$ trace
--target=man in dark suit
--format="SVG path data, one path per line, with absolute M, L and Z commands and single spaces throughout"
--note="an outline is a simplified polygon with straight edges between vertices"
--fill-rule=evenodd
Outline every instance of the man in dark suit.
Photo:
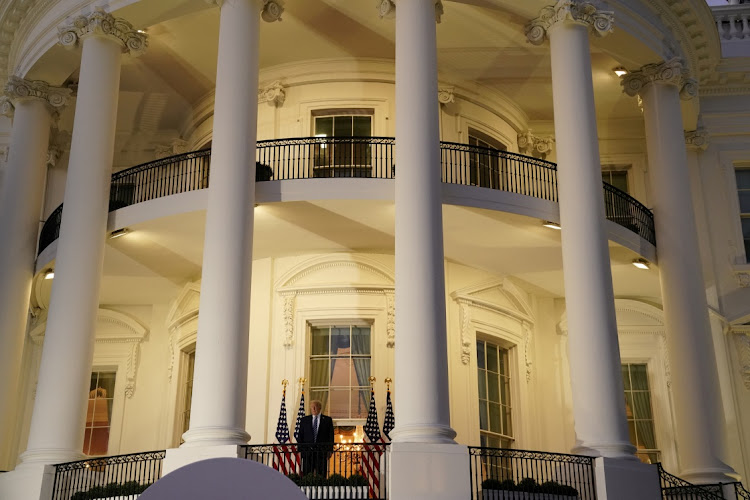
M 310 402 L 311 414 L 301 419 L 300 426 L 299 439 L 303 474 L 314 473 L 326 477 L 328 459 L 333 451 L 334 435 L 334 428 L 332 418 L 321 413 L 322 406 L 320 401 L 314 400 Z

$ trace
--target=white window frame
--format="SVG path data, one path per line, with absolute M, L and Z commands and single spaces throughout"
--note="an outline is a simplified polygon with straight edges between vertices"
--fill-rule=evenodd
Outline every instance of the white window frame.
M 516 447 L 513 445 L 517 442 L 516 435 L 515 403 L 514 394 L 517 383 L 514 376 L 517 370 L 514 361 L 515 345 L 507 340 L 489 335 L 483 332 L 477 331 L 474 343 L 475 358 L 478 342 L 484 342 L 485 346 L 489 344 L 496 346 L 507 351 L 508 365 L 506 369 L 510 387 L 509 392 L 511 415 L 511 426 L 512 432 L 510 435 L 506 434 L 498 434 L 488 430 L 484 432 L 479 425 L 480 420 L 475 421 L 478 428 L 481 444 L 481 436 L 482 432 L 488 433 L 511 442 L 511 448 Z M 477 369 L 475 373 L 475 377 L 479 386 L 478 375 L 479 368 L 477 359 Z M 479 397 L 479 392 L 477 386 L 476 399 L 478 405 Z

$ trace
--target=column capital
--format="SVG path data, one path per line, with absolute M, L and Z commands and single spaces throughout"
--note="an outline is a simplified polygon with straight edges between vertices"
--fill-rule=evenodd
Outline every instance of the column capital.
M 394 17 L 396 8 L 395 0 L 379 0 L 378 7 L 379 15 L 381 19 L 386 18 L 390 18 Z M 441 22 L 441 18 L 444 13 L 444 8 L 441 0 L 436 0 L 434 5 L 435 7 L 435 19 L 438 24 Z
M 694 79 L 689 77 L 689 71 L 684 66 L 683 60 L 679 58 L 673 58 L 662 63 L 647 64 L 639 70 L 627 74 L 622 78 L 621 83 L 624 92 L 630 96 L 635 96 L 641 93 L 642 90 L 650 84 L 658 83 L 672 85 L 678 87 L 681 99 L 688 100 L 698 95 L 698 82 Z
M 692 131 L 685 131 L 684 136 L 687 149 L 693 151 L 705 151 L 709 145 L 709 133 L 702 127 Z
M 89 36 L 104 36 L 116 40 L 122 45 L 123 51 L 135 56 L 139 56 L 144 52 L 148 45 L 147 35 L 141 30 L 137 30 L 128 22 L 121 18 L 117 18 L 101 9 L 97 9 L 93 13 L 76 17 L 70 25 L 59 28 L 59 43 L 67 48 L 76 48 L 80 41 Z
M 269 22 L 280 21 L 282 20 L 281 15 L 284 11 L 283 0 L 263 0 L 263 6 L 261 12 L 261 17 L 264 21 Z M 221 8 L 225 0 L 204 0 L 209 4 L 218 6 Z
M 51 111 L 55 111 L 59 110 L 67 104 L 68 99 L 72 93 L 71 89 L 51 86 L 47 82 L 36 80 L 28 80 L 14 76 L 10 76 L 4 88 L 4 99 L 0 101 L 0 110 L 4 114 L 11 113 L 18 101 L 35 99 L 43 101 Z
M 534 135 L 530 129 L 523 133 L 517 135 L 517 139 L 519 150 L 522 154 L 537 157 L 544 159 L 552 150 L 552 146 L 555 141 L 552 136 L 542 137 Z
M 528 23 L 525 28 L 525 33 L 528 41 L 535 45 L 541 45 L 549 35 L 549 30 L 559 23 L 564 23 L 568 22 L 586 25 L 592 33 L 600 37 L 605 36 L 613 30 L 614 18 L 613 12 L 601 10 L 592 3 L 572 0 L 558 0 L 555 6 L 547 6 L 541 9 L 539 16 Z
M 451 86 L 443 86 L 438 88 L 438 102 L 441 104 L 446 104 L 455 102 L 455 88 Z
M 9 118 L 13 118 L 15 109 L 14 105 L 8 97 L 4 95 L 0 95 L 0 115 L 5 116 Z

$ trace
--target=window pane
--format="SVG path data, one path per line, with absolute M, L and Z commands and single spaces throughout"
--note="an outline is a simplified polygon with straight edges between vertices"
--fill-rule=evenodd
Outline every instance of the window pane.
M 369 387 L 354 387 L 350 389 L 351 405 L 349 418 L 367 418 L 369 406 Z
M 652 419 L 651 410 L 650 397 L 648 391 L 633 392 L 633 408 L 632 406 L 633 414 L 635 419 Z
M 502 406 L 503 424 L 504 429 L 503 430 L 503 434 L 512 435 L 512 426 L 511 411 L 510 407 Z
M 485 368 L 485 343 L 482 341 L 477 341 L 477 359 L 478 367 L 481 368 Z
M 328 396 L 329 392 L 327 388 L 325 389 L 318 389 L 309 391 L 309 396 L 310 398 L 307 402 L 307 409 L 309 412 L 309 402 L 316 400 L 321 402 L 321 412 L 330 416 L 330 412 L 328 408 Z
M 487 378 L 488 388 L 488 400 L 494 402 L 500 402 L 499 383 L 497 375 L 489 373 Z
M 311 328 L 311 355 L 324 355 L 329 353 L 329 328 Z
M 369 387 L 370 367 L 370 358 L 353 358 L 353 366 L 354 370 L 351 376 L 351 386 Z
M 650 449 L 656 449 L 656 443 L 653 426 L 653 420 L 636 421 L 636 427 L 638 439 L 638 443 L 637 444 L 639 448 Z
M 498 367 L 497 350 L 495 346 L 487 345 L 487 371 L 498 372 Z
M 478 378 L 479 398 L 487 400 L 486 372 L 484 370 L 478 369 Z
M 506 378 L 505 380 L 501 381 L 500 385 L 501 391 L 501 400 L 500 398 L 501 403 L 508 405 L 510 404 L 510 391 L 509 380 Z
M 350 352 L 350 327 L 331 327 L 331 355 L 348 355 Z
M 737 189 L 750 189 L 750 169 L 736 169 L 735 172 L 737 184 Z
M 329 402 L 328 400 L 329 415 L 333 418 L 349 418 L 350 398 L 350 389 L 332 389 L 330 391 Z
M 738 194 L 739 200 L 740 212 L 745 213 L 750 213 L 750 191 L 739 191 Z
M 630 382 L 629 369 L 629 365 L 622 365 L 621 368 L 622 377 L 625 390 L 627 390 L 631 389 Z
M 332 358 L 330 362 L 331 364 L 331 370 L 330 387 L 348 387 L 356 380 L 353 376 L 353 364 L 351 359 L 347 357 L 348 358 Z
M 634 417 L 633 407 L 632 394 L 631 392 L 626 392 L 625 394 L 626 406 L 626 417 L 629 419 L 633 419 Z
M 97 387 L 98 377 L 98 372 L 93 372 L 91 375 L 89 392 L 90 391 L 94 391 Z M 89 396 L 92 397 L 94 396 Z
M 636 433 L 635 428 L 635 423 L 632 421 L 628 421 L 628 428 L 629 432 L 630 440 L 633 445 L 637 445 Z
M 648 390 L 648 383 L 647 368 L 645 364 L 634 364 L 629 366 L 630 367 L 633 390 Z
M 370 355 L 370 327 L 352 327 L 351 353 L 357 355 Z
M 750 217 L 743 217 L 741 220 L 742 226 L 742 230 L 744 238 L 750 238 Z
M 479 406 L 480 428 L 482 430 L 489 430 L 488 423 L 488 406 L 487 402 L 479 400 Z
M 489 409 L 490 415 L 489 419 L 490 427 L 490 431 L 498 433 L 502 432 L 501 425 L 501 412 L 500 405 L 496 403 L 489 403 Z
M 115 372 L 100 372 L 99 375 L 98 387 L 102 388 L 105 392 L 105 396 L 110 398 L 114 396 L 115 376 Z
M 335 116 L 334 119 L 334 137 L 348 137 L 352 136 L 353 122 L 352 116 Z
M 324 136 L 329 137 L 333 136 L 333 117 L 320 117 L 315 119 L 315 136 Z
M 310 387 L 327 387 L 329 383 L 329 359 L 310 360 Z
M 369 137 L 371 134 L 371 116 L 355 116 L 353 119 L 353 135 L 360 137 Z

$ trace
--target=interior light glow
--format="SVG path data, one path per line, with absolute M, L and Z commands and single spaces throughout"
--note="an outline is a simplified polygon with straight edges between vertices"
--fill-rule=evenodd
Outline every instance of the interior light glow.
M 110 239 L 114 239 L 125 235 L 129 233 L 131 231 L 127 228 L 121 228 L 110 233 L 109 237 Z
M 650 265 L 649 262 L 644 259 L 634 259 L 632 263 L 635 267 L 641 269 L 646 269 L 644 270 L 650 269 Z
M 50 280 L 54 278 L 54 272 L 51 270 L 47 270 L 44 276 L 45 281 L 46 280 Z
M 552 221 L 544 221 L 542 225 L 545 227 L 558 230 L 562 230 L 560 224 Z
M 613 67 L 613 72 L 617 75 L 615 76 L 621 77 L 627 74 L 628 72 L 629 71 L 625 68 L 621 66 L 618 67 L 614 68 Z

